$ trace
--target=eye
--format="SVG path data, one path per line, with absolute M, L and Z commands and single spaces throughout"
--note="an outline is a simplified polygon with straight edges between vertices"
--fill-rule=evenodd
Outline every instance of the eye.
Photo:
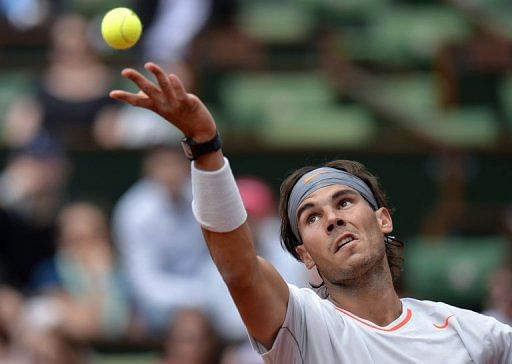
M 307 217 L 306 222 L 308 225 L 313 223 L 319 220 L 319 215 L 317 214 L 312 214 Z
M 351 205 L 352 202 L 350 200 L 346 199 L 341 199 L 343 200 L 340 200 L 338 204 L 338 208 L 345 208 Z

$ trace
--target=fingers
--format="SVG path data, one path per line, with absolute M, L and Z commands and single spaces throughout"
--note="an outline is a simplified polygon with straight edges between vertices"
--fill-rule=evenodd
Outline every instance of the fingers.
M 133 69 L 129 68 L 122 71 L 122 76 L 129 79 L 133 82 L 149 97 L 155 99 L 160 96 L 161 92 L 156 85 L 155 85 L 140 73 Z
M 169 102 L 173 102 L 176 98 L 174 91 L 169 82 L 169 80 L 163 70 L 157 65 L 151 62 L 145 64 L 144 68 L 154 74 L 163 93 Z
M 161 67 L 151 62 L 145 64 L 144 68 L 153 74 L 157 80 L 157 84 L 153 83 L 140 73 L 133 69 L 129 68 L 122 70 L 122 76 L 129 79 L 137 85 L 141 91 L 137 94 L 127 92 L 120 90 L 115 90 L 110 93 L 110 97 L 122 101 L 126 102 L 132 105 L 147 108 L 157 112 L 162 115 L 166 115 L 182 108 L 187 104 L 189 100 L 187 92 L 184 86 L 180 80 L 176 75 L 166 75 Z
M 132 105 L 149 109 L 153 109 L 154 103 L 146 94 L 141 91 L 139 93 L 135 94 L 120 90 L 114 90 L 109 93 L 109 96 L 113 98 L 120 101 L 126 102 Z
M 187 93 L 180 79 L 175 75 L 171 75 L 167 78 L 171 84 L 174 94 L 177 100 L 182 101 L 186 99 L 187 95 Z

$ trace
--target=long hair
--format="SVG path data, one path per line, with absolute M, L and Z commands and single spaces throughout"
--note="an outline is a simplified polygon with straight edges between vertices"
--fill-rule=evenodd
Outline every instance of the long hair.
M 300 261 L 300 257 L 296 251 L 296 247 L 302 244 L 293 233 L 287 211 L 290 194 L 297 181 L 305 174 L 319 167 L 320 166 L 306 166 L 295 171 L 286 178 L 281 185 L 280 190 L 279 212 L 281 220 L 281 242 L 284 248 L 295 258 Z M 365 182 L 372 192 L 377 202 L 378 206 L 387 208 L 391 214 L 392 210 L 388 206 L 386 195 L 380 186 L 376 177 L 367 170 L 364 165 L 358 162 L 349 160 L 336 160 L 324 164 L 323 167 L 330 167 L 344 171 L 358 177 Z M 404 243 L 392 236 L 386 235 L 384 239 L 387 258 L 393 281 L 396 285 L 401 272 L 403 263 L 403 251 Z

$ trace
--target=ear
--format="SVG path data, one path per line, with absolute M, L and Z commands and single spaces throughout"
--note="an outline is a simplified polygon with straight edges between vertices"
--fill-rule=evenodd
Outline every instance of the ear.
M 301 260 L 308 270 L 312 269 L 316 265 L 311 256 L 303 244 L 298 246 L 295 249 Z
M 389 210 L 386 208 L 382 207 L 375 212 L 376 214 L 377 220 L 380 226 L 381 230 L 384 234 L 388 234 L 392 232 L 393 230 L 393 224 L 391 216 Z

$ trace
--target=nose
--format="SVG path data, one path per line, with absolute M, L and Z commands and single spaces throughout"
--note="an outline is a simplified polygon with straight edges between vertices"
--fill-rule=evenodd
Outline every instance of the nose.
M 327 232 L 330 233 L 335 230 L 336 227 L 339 227 L 344 225 L 345 224 L 344 220 L 338 217 L 335 217 L 334 219 L 330 221 L 327 227 Z

